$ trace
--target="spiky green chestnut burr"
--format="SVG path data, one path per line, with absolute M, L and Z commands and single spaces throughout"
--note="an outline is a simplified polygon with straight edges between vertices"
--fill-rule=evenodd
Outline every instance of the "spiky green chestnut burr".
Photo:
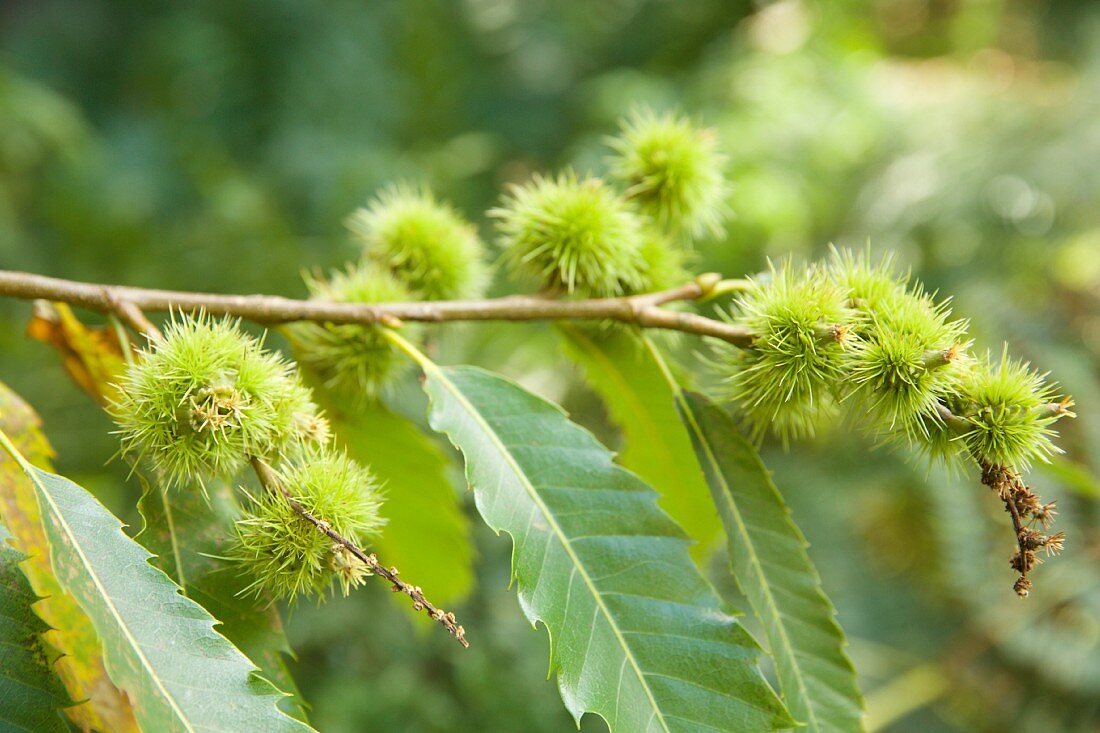
M 967 421 L 954 415 L 945 407 L 937 417 L 928 417 L 922 416 L 918 418 L 923 424 L 913 435 L 908 443 L 931 462 L 939 463 L 949 469 L 954 469 L 965 464 L 966 447 L 960 439 L 961 434 L 960 429 L 964 430 L 968 428 Z M 894 435 L 894 443 L 899 445 L 903 444 L 902 438 L 910 438 L 899 432 Z
M 338 398 L 357 403 L 374 398 L 399 370 L 402 362 L 377 325 L 298 323 L 287 326 L 285 331 L 297 361 L 320 388 Z M 361 263 L 332 273 L 328 279 L 310 278 L 307 283 L 313 297 L 343 303 L 374 303 L 409 300 L 408 290 L 388 272 L 370 263 Z
M 642 226 L 639 218 L 613 190 L 598 178 L 579 179 L 572 171 L 553 178 L 536 176 L 526 185 L 513 187 L 500 206 L 488 212 L 495 218 L 506 260 L 513 269 L 539 279 L 548 289 L 599 297 L 607 297 L 645 289 L 645 263 L 642 253 Z
M 970 373 L 972 360 L 965 350 L 967 342 L 941 349 L 929 348 L 928 343 L 918 335 L 876 317 L 867 332 L 852 341 L 849 366 L 855 409 L 864 411 L 872 418 L 868 427 L 874 432 L 903 436 L 912 443 L 930 439 L 929 424 L 937 419 L 937 405 L 959 388 Z
M 1057 434 L 1051 426 L 1063 416 L 1071 416 L 1072 401 L 1067 398 L 1058 401 L 1056 387 L 1046 381 L 1046 376 L 1032 370 L 1027 363 L 1009 357 L 1006 348 L 998 361 L 987 354 L 980 360 L 958 394 L 950 402 L 951 411 L 964 418 L 969 425 L 960 437 L 971 456 L 980 462 L 1011 467 L 1025 472 L 1034 460 L 1046 461 L 1061 450 L 1052 442 Z
M 622 123 L 620 134 L 608 141 L 614 151 L 609 161 L 612 176 L 625 186 L 627 198 L 667 230 L 684 233 L 693 237 L 723 235 L 723 222 L 728 215 L 727 200 L 730 189 L 724 174 L 726 159 L 717 149 L 716 136 L 712 130 L 698 128 L 686 117 L 670 113 L 658 115 L 647 109 L 633 114 Z
M 786 265 L 778 268 L 771 266 L 767 276 L 756 280 L 736 301 L 729 318 L 756 334 L 752 346 L 744 350 L 722 342 L 716 345 L 716 358 L 713 362 L 727 397 L 738 405 L 754 437 L 759 440 L 769 429 L 786 441 L 813 434 L 816 425 L 835 410 L 835 397 L 845 369 L 846 355 L 854 314 L 847 304 L 847 292 L 818 267 L 801 270 Z
M 244 574 L 253 579 L 247 590 L 259 596 L 294 600 L 300 596 L 323 597 L 336 580 L 345 594 L 369 574 L 361 561 L 299 514 L 280 493 L 265 491 L 253 497 L 244 517 L 237 521 L 235 544 L 232 554 Z M 314 517 L 325 523 L 343 537 L 360 546 L 379 534 L 384 523 L 380 513 L 382 498 L 378 483 L 368 469 L 334 448 L 314 446 L 304 450 L 277 470 L 278 480 L 292 498 Z
M 897 273 L 895 269 L 893 255 L 887 254 L 874 263 L 869 250 L 857 253 L 847 249 L 838 249 L 833 247 L 826 265 L 828 275 L 848 292 L 849 306 L 864 313 L 878 312 L 894 300 L 905 296 L 909 279 L 907 275 Z
M 669 240 L 668 236 L 648 226 L 643 230 L 640 251 L 643 263 L 641 275 L 643 283 L 640 290 L 627 293 L 659 291 L 669 289 L 682 285 L 692 278 L 686 267 L 688 255 L 682 248 L 674 246 Z
M 161 339 L 153 343 L 126 372 L 120 384 L 120 395 L 109 410 L 119 427 L 123 451 L 139 459 L 146 459 L 172 483 L 178 484 L 212 475 L 230 475 L 239 469 L 248 456 L 275 454 L 298 435 L 295 425 L 306 413 L 317 414 L 308 392 L 301 386 L 291 365 L 277 355 L 263 350 L 261 342 L 241 332 L 236 321 L 180 317 L 168 326 Z
M 851 385 L 847 396 L 855 398 L 856 409 L 870 412 L 872 430 L 899 436 L 910 442 L 935 442 L 931 425 L 938 419 L 937 406 L 957 391 L 969 376 L 973 361 L 968 352 L 967 321 L 952 318 L 947 302 L 938 303 L 918 285 L 908 286 L 905 278 L 893 274 L 888 259 L 871 266 L 868 256 L 854 257 L 848 253 L 834 254 L 829 270 L 836 281 L 847 288 L 849 303 L 860 315 L 854 328 L 856 336 L 847 355 L 847 368 Z
M 367 206 L 356 211 L 348 218 L 347 227 L 362 244 L 365 257 L 382 268 L 387 269 L 415 295 L 428 300 L 441 300 L 481 297 L 490 278 L 484 260 L 484 247 L 474 226 L 463 218 L 452 206 L 437 200 L 427 187 L 394 186 L 384 191 Z
M 296 374 L 294 387 L 286 395 L 286 406 L 282 411 L 291 417 L 287 427 L 287 439 L 284 443 L 290 448 L 313 444 L 327 444 L 331 438 L 331 427 L 329 421 L 314 401 L 312 391 L 303 385 Z

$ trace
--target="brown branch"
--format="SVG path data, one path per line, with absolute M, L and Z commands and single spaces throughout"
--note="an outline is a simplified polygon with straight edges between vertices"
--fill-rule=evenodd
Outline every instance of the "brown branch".
M 138 330 L 147 331 L 134 311 L 203 311 L 215 315 L 234 316 L 265 324 L 305 321 L 370 324 L 403 321 L 437 322 L 468 321 L 610 320 L 651 328 L 675 330 L 721 339 L 742 347 L 752 344 L 752 334 L 746 328 L 695 314 L 662 310 L 661 306 L 676 301 L 690 301 L 705 298 L 720 280 L 713 274 L 700 275 L 696 280 L 665 291 L 622 297 L 576 300 L 554 300 L 527 295 L 481 300 L 354 304 L 317 300 L 299 300 L 267 295 L 231 295 L 162 290 L 79 282 L 14 271 L 0 271 L 0 296 L 61 301 L 103 313 L 116 313 Z
M 328 522 L 315 516 L 293 497 L 279 479 L 275 472 L 268 464 L 258 457 L 251 457 L 251 463 L 263 487 L 268 491 L 282 496 L 293 510 L 338 544 L 347 550 L 365 565 L 371 574 L 378 575 L 390 582 L 393 591 L 403 593 L 412 599 L 414 609 L 418 611 L 422 610 L 448 630 L 465 649 L 469 647 L 464 628 L 458 624 L 453 614 L 435 606 L 426 598 L 420 587 L 407 584 L 398 577 L 399 572 L 396 567 L 387 568 L 381 564 L 375 554 L 367 554 L 352 542 L 334 530 Z

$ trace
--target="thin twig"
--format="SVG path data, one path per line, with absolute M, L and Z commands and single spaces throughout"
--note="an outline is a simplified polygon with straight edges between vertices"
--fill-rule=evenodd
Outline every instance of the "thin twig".
M 266 490 L 281 496 L 286 500 L 293 510 L 364 563 L 371 573 L 382 577 L 391 583 L 392 591 L 403 593 L 411 598 L 415 610 L 423 610 L 431 617 L 447 629 L 464 648 L 469 647 L 464 628 L 458 624 L 453 614 L 435 606 L 426 598 L 420 587 L 407 584 L 399 578 L 397 568 L 387 568 L 379 562 L 375 554 L 367 554 L 352 542 L 334 530 L 328 522 L 313 515 L 291 495 L 270 466 L 259 457 L 251 457 L 251 463 L 261 483 Z
M 96 284 L 47 277 L 26 272 L 0 271 L 0 296 L 61 301 L 103 313 L 115 312 L 138 330 L 149 333 L 135 316 L 136 311 L 204 311 L 210 314 L 240 317 L 266 325 L 300 321 L 371 324 L 401 321 L 439 322 L 469 321 L 610 320 L 644 327 L 675 330 L 721 339 L 743 347 L 752 343 L 752 334 L 747 328 L 696 314 L 663 310 L 660 306 L 677 301 L 693 301 L 706 297 L 721 279 L 711 273 L 667 291 L 622 297 L 575 300 L 552 300 L 531 295 L 479 300 L 355 304 L 316 300 L 296 300 L 278 296 L 212 294 Z

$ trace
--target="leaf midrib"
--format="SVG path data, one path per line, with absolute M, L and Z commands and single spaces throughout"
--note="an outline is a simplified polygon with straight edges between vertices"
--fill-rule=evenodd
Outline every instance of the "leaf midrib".
M 422 363 L 423 370 L 434 372 L 452 395 L 466 410 L 473 419 L 482 426 L 492 442 L 496 445 L 531 498 L 541 512 L 585 583 L 623 650 L 624 658 L 628 661 L 652 706 L 655 715 L 666 733 L 672 733 L 668 725 L 644 674 L 602 597 L 553 515 L 530 483 L 509 449 L 504 445 L 497 434 L 474 407 L 434 363 Z M 616 690 L 616 707 L 621 696 L 621 685 Z M 586 649 L 586 655 L 591 648 L 589 643 Z
M 783 621 L 783 616 L 773 595 L 764 569 L 740 512 L 732 500 L 732 493 L 715 455 L 706 439 L 691 407 L 684 398 L 683 390 L 672 376 L 656 347 L 648 337 L 644 336 L 645 343 L 660 368 L 682 410 L 705 453 L 715 475 L 723 487 L 722 498 L 729 508 L 736 523 L 738 531 L 746 547 L 749 560 L 761 579 L 761 588 L 777 629 L 777 634 L 791 663 L 791 667 L 808 716 L 807 725 L 814 730 L 820 730 L 820 726 L 810 701 L 808 688 Z
M 111 613 L 118 623 L 120 629 L 156 686 L 162 693 L 166 701 L 186 730 L 197 733 L 187 720 L 175 699 L 160 680 L 154 669 L 118 610 L 98 575 L 79 544 L 68 522 L 43 484 L 37 468 L 28 462 L 15 447 L 4 432 L 0 430 L 0 442 L 8 453 L 14 458 L 38 489 L 38 494 L 45 499 L 68 539 L 72 548 L 85 568 Z

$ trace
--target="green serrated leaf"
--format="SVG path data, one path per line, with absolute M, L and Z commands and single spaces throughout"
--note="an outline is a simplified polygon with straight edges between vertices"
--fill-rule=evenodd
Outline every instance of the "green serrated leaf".
M 137 506 L 145 524 L 135 539 L 155 555 L 154 564 L 177 582 L 188 597 L 200 604 L 220 623 L 218 630 L 260 668 L 263 677 L 293 697 L 282 706 L 302 721 L 307 719 L 300 695 L 285 662 L 286 657 L 292 655 L 277 606 L 243 592 L 251 580 L 218 558 L 227 556 L 233 532 L 233 522 L 240 514 L 240 508 L 231 488 L 221 481 L 206 481 L 206 497 L 198 490 L 166 490 L 164 486 L 144 481 L 145 491 Z
M 514 540 L 513 569 L 521 604 L 530 621 L 545 623 L 552 638 L 552 662 L 566 706 L 577 720 L 587 711 L 604 717 L 612 731 L 765 731 L 791 725 L 785 709 L 756 667 L 760 647 L 727 611 L 690 560 L 688 538 L 657 506 L 657 494 L 636 476 L 613 463 L 611 453 L 558 408 L 501 377 L 470 367 L 439 368 L 422 357 L 433 428 L 448 435 L 465 456 L 467 473 L 479 511 L 491 529 L 507 532 Z
M 42 598 L 34 610 L 52 628 L 46 635 L 48 644 L 62 654 L 53 666 L 69 692 L 71 698 L 82 702 L 66 709 L 67 716 L 82 730 L 100 730 L 115 733 L 135 733 L 138 729 L 127 697 L 110 681 L 104 666 L 101 643 L 89 618 L 70 595 L 63 592 L 50 566 L 48 543 L 40 515 L 35 489 L 18 463 L 0 450 L 0 515 L 21 549 L 30 556 L 21 566 L 34 592 Z M 13 443 L 35 465 L 48 469 L 52 451 L 41 431 L 39 417 L 24 401 L 0 382 L 0 429 L 10 435 Z
M 54 574 L 90 617 L 103 643 L 109 677 L 130 696 L 139 726 L 146 731 L 173 733 L 263 731 L 309 731 L 313 729 L 279 711 L 276 704 L 280 696 L 271 684 L 255 674 L 255 665 L 213 628 L 216 622 L 200 605 L 180 594 L 180 587 L 149 562 L 152 555 L 122 532 L 122 524 L 87 491 L 62 477 L 38 469 L 27 462 L 4 433 L 0 432 L 0 442 L 34 483 L 48 540 Z
M 382 535 L 375 543 L 383 562 L 397 566 L 405 577 L 426 589 L 434 600 L 445 605 L 464 597 L 472 587 L 472 542 L 469 536 L 469 521 L 462 511 L 455 489 L 447 475 L 448 459 L 441 449 L 408 420 L 395 414 L 382 405 L 375 403 L 360 409 L 353 415 L 332 406 L 326 407 L 337 441 L 345 446 L 350 456 L 367 465 L 383 482 L 386 496 L 383 512 L 388 520 Z
M 623 432 L 624 446 L 618 461 L 642 478 L 661 494 L 660 505 L 698 544 L 691 549 L 698 560 L 709 554 L 720 535 L 722 527 L 702 474 L 687 468 L 695 464 L 694 450 L 676 411 L 673 392 L 651 354 L 636 334 L 621 328 L 607 329 L 597 334 L 592 328 L 563 323 L 559 325 L 567 355 L 583 367 L 587 380 L 605 402 L 613 419 Z
M 49 654 L 41 634 L 50 628 L 32 611 L 32 605 L 39 600 L 19 566 L 26 557 L 8 544 L 10 535 L 5 527 L 0 523 L 0 660 L 0 730 L 4 733 L 23 731 L 30 733 L 50 733 L 67 731 L 61 710 L 73 704 L 62 682 L 51 667 Z
M 677 405 L 694 444 L 701 465 L 726 528 L 733 576 L 764 628 L 775 663 L 784 698 L 793 716 L 814 733 L 845 733 L 863 730 L 863 703 L 853 666 L 844 651 L 845 638 L 835 619 L 835 609 L 822 590 L 820 579 L 807 553 L 808 543 L 790 517 L 790 512 L 753 447 L 738 431 L 729 415 L 700 394 L 677 390 Z

